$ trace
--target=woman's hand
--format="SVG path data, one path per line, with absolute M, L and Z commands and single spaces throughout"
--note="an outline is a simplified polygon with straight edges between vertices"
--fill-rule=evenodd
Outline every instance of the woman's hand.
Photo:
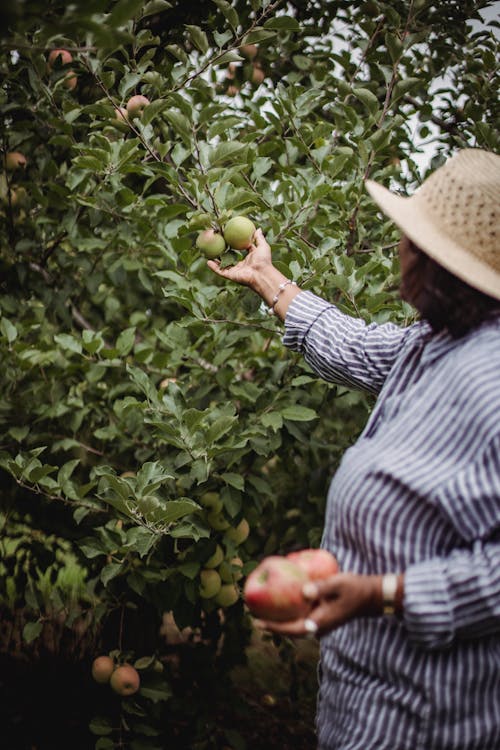
M 307 583 L 304 588 L 304 595 L 312 601 L 312 607 L 307 617 L 288 622 L 256 621 L 259 627 L 284 636 L 299 637 L 304 637 L 311 634 L 311 621 L 317 625 L 316 636 L 321 636 L 358 616 L 378 615 L 382 614 L 381 576 L 371 575 L 360 575 L 352 573 L 338 573 L 324 580 Z
M 268 270 L 272 268 L 271 248 L 264 237 L 262 230 L 260 228 L 255 231 L 253 244 L 249 247 L 246 255 L 243 259 L 233 266 L 221 268 L 219 260 L 208 260 L 207 264 L 210 269 L 223 278 L 248 286 L 258 291 L 259 289 L 260 277 Z

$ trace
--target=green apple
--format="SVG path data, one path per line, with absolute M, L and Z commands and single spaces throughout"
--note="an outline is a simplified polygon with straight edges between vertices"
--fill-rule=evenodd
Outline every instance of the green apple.
M 121 106 L 115 108 L 115 115 L 114 119 L 119 122 L 124 123 L 128 122 L 128 112 L 126 108 Z
M 218 594 L 221 588 L 222 582 L 219 573 L 213 569 L 202 569 L 200 573 L 200 582 L 199 593 L 202 598 L 211 598 Z
M 204 493 L 200 498 L 200 503 L 212 512 L 217 513 L 221 511 L 223 507 L 223 503 L 218 492 L 213 491 L 209 491 Z
M 236 527 L 229 528 L 226 533 L 226 537 L 237 544 L 241 544 L 248 538 L 250 530 L 249 522 L 244 517 Z
M 220 606 L 224 607 L 228 607 L 234 605 L 238 600 L 240 595 L 238 587 L 233 583 L 224 583 L 221 587 L 218 593 L 215 598 L 215 600 Z
M 140 117 L 144 109 L 150 102 L 148 98 L 142 95 L 133 95 L 128 101 L 126 107 L 129 118 Z
M 243 563 L 241 559 L 235 557 L 235 558 L 221 562 L 218 569 L 221 579 L 224 583 L 232 583 L 242 578 L 242 569 Z
M 226 250 L 226 243 L 223 236 L 219 233 L 212 229 L 207 229 L 200 232 L 196 240 L 196 247 L 209 259 L 213 259 L 218 257 Z
M 233 248 L 239 250 L 247 249 L 252 242 L 256 230 L 255 226 L 251 220 L 244 216 L 237 216 L 230 219 L 226 224 L 224 228 L 224 240 Z
M 102 684 L 109 682 L 114 671 L 115 665 L 113 659 L 105 654 L 94 659 L 92 666 L 92 676 L 95 681 Z
M 140 678 L 136 669 L 129 664 L 125 664 L 116 668 L 110 678 L 110 685 L 115 692 L 122 696 L 129 696 L 137 692 L 140 686 Z
M 221 564 L 224 559 L 224 553 L 222 547 L 218 544 L 215 551 L 205 562 L 205 568 L 217 568 Z
M 210 511 L 207 515 L 207 520 L 209 524 L 214 530 L 219 531 L 224 531 L 229 528 L 230 524 L 221 512 Z

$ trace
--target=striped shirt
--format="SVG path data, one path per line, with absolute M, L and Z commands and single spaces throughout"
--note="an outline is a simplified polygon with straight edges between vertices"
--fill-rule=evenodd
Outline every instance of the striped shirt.
M 369 324 L 348 316 L 308 291 L 296 296 L 287 311 L 283 344 L 302 353 L 313 370 L 326 380 L 379 395 L 363 434 L 345 453 L 328 492 L 323 544 L 337 556 L 342 569 L 365 574 L 405 573 L 404 616 L 362 617 L 350 622 L 322 637 L 317 722 L 319 748 L 328 750 L 500 750 L 500 316 L 458 340 L 443 332 L 436 334 L 425 321 L 405 328 L 390 324 Z

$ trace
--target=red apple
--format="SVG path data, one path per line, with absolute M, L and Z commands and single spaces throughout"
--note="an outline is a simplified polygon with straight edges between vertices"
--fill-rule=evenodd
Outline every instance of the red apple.
M 73 58 L 71 54 L 68 50 L 64 49 L 55 49 L 50 52 L 48 60 L 50 68 L 53 67 L 55 63 L 59 63 L 61 65 L 66 65 L 72 62 Z
M 106 655 L 102 655 L 94 659 L 92 666 L 92 676 L 96 682 L 103 684 L 109 682 L 110 679 L 114 671 L 115 664 L 112 658 Z
M 339 572 L 339 566 L 335 557 L 325 549 L 319 549 L 310 548 L 292 552 L 287 555 L 287 559 L 291 560 L 300 567 L 307 573 L 309 580 L 315 580 L 327 578 Z
M 273 555 L 264 559 L 248 576 L 244 588 L 244 598 L 251 613 L 255 616 L 265 620 L 284 621 L 292 620 L 305 616 L 310 609 L 310 604 L 304 597 L 302 591 L 304 585 L 309 579 L 305 570 L 292 561 L 283 556 Z
M 76 88 L 78 81 L 77 77 L 73 70 L 70 70 L 65 76 L 63 80 L 64 86 L 69 90 L 73 90 Z
M 128 696 L 137 692 L 140 685 L 140 679 L 137 670 L 129 664 L 125 664 L 116 668 L 111 676 L 110 681 L 111 686 L 115 692 L 122 696 Z
M 13 171 L 19 168 L 26 168 L 27 160 L 23 153 L 15 151 L 6 154 L 4 160 L 5 167 L 7 171 Z

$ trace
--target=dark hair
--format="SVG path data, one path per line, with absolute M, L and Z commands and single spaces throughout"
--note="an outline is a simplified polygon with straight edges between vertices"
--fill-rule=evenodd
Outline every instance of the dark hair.
M 402 279 L 401 292 L 404 299 L 414 305 L 422 317 L 428 321 L 434 331 L 438 332 L 446 329 L 452 337 L 459 338 L 478 326 L 484 321 L 500 313 L 500 301 L 476 289 L 457 277 L 431 258 L 420 248 L 408 238 L 404 238 L 407 248 L 414 256 L 414 262 Z

